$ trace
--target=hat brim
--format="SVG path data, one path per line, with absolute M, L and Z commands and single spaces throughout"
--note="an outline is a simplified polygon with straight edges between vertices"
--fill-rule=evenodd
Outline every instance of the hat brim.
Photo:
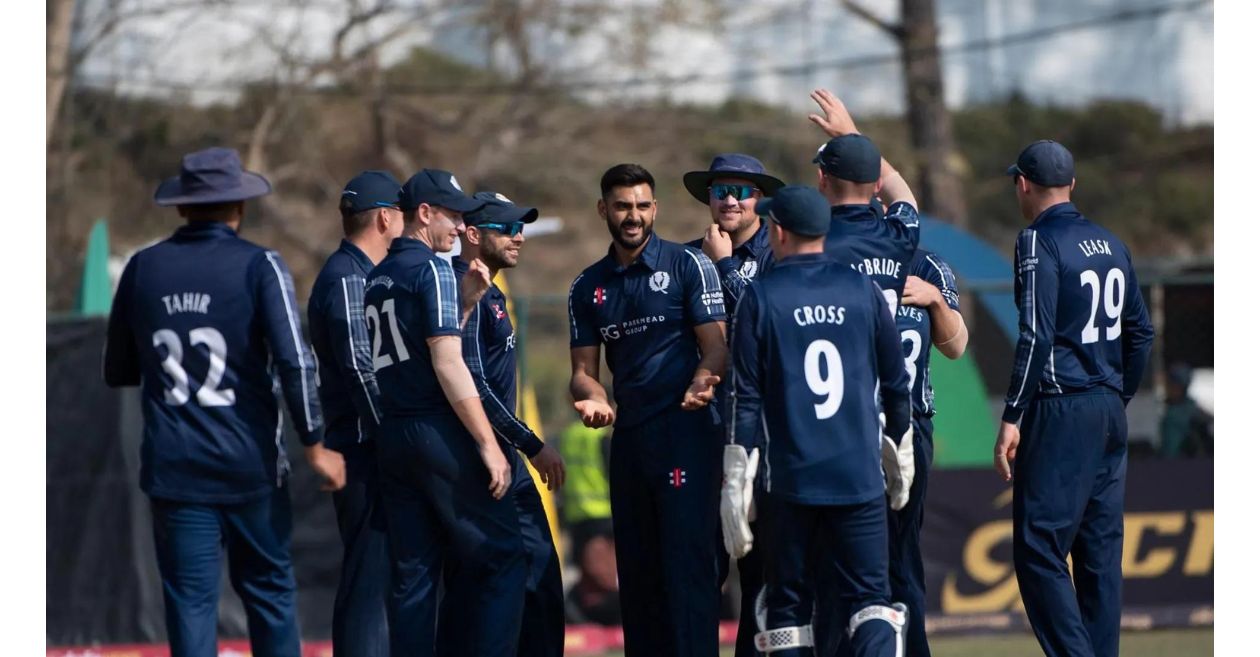
M 1011 164 L 1006 170 L 1006 175 L 1009 176 L 1024 175 L 1020 170 L 1017 164 Z
M 509 223 L 522 222 L 527 224 L 532 223 L 538 219 L 539 215 L 537 208 L 515 206 L 505 207 L 501 207 L 499 212 L 491 215 L 482 220 L 471 222 L 466 221 L 466 225 L 473 227 L 477 227 L 489 223 Z
M 709 201 L 709 193 L 708 189 L 712 181 L 719 178 L 726 178 L 748 180 L 758 187 L 765 196 L 771 196 L 786 184 L 782 181 L 767 174 L 763 174 L 738 171 L 692 171 L 683 175 L 683 184 L 687 191 L 698 201 L 707 205 Z
M 472 212 L 482 208 L 485 205 L 485 201 L 480 201 L 470 197 L 465 196 L 458 199 L 438 203 L 429 205 L 435 205 L 459 212 L 464 213 Z
M 244 170 L 242 174 L 241 184 L 235 188 L 188 193 L 184 189 L 179 175 L 161 182 L 153 195 L 155 203 L 160 206 L 194 205 L 223 203 L 246 200 L 266 195 L 272 191 L 272 186 L 262 175 Z

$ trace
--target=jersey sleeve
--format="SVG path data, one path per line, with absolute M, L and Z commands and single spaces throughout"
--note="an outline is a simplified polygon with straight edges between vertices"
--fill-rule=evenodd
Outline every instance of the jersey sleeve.
M 694 326 L 716 321 L 726 321 L 726 312 L 722 287 L 718 273 L 710 259 L 701 252 L 688 248 L 684 250 L 688 257 L 682 268 L 685 312 Z
M 103 378 L 109 387 L 135 386 L 141 384 L 141 374 L 140 361 L 136 340 L 132 326 L 132 299 L 137 259 L 133 256 L 124 269 L 112 305 L 108 323 L 106 344 L 102 360 Z
M 451 265 L 446 260 L 439 258 L 432 258 L 425 265 L 421 266 L 415 290 L 418 299 L 424 339 L 446 336 L 461 336 L 458 289 Z
M 325 314 L 324 318 L 334 362 L 348 382 L 352 402 L 360 418 L 369 421 L 365 423 L 368 433 L 374 434 L 376 426 L 380 423 L 380 392 L 374 373 L 368 329 L 364 313 L 364 297 L 365 279 L 361 276 L 352 274 L 338 278 L 325 288 L 321 305 Z
M 885 434 L 898 441 L 909 427 L 911 422 L 910 379 L 906 367 L 900 335 L 894 318 L 882 309 L 886 307 L 881 289 L 872 280 L 870 293 L 874 323 L 874 341 L 882 407 L 885 417 Z
M 568 305 L 570 328 L 570 348 L 576 348 L 600 345 L 601 341 L 593 312 L 590 306 L 594 303 L 597 296 L 603 297 L 604 291 L 598 286 L 592 287 L 584 282 L 585 273 L 577 277 L 572 284 L 569 292 Z
M 531 429 L 515 416 L 513 409 L 509 409 L 489 384 L 485 373 L 484 362 L 485 345 L 487 341 L 486 331 L 483 327 L 483 303 L 479 302 L 471 312 L 467 325 L 463 328 L 462 337 L 463 356 L 478 391 L 485 412 L 495 433 L 531 458 L 541 451 L 543 443 Z
M 900 246 L 912 254 L 920 242 L 920 217 L 916 208 L 907 202 L 899 201 L 889 206 L 885 214 L 885 221 L 892 223 L 897 235 L 897 240 Z
M 322 419 L 315 378 L 315 365 L 313 355 L 302 337 L 292 277 L 286 265 L 277 253 L 267 250 L 257 261 L 251 272 L 256 292 L 256 305 L 262 317 L 262 324 L 274 365 L 280 377 L 283 394 L 301 443 L 310 446 L 322 440 Z
M 1122 325 L 1123 373 L 1123 386 L 1122 397 L 1126 404 L 1137 392 L 1151 352 L 1154 335 L 1154 330 L 1130 259 L 1129 259 L 1127 275 L 1129 283 L 1126 295 Z M 1128 255 L 1126 247 L 1126 259 Z
M 748 449 L 763 446 L 766 438 L 761 420 L 762 410 L 762 375 L 760 322 L 761 311 L 757 285 L 749 285 L 736 303 L 731 328 L 731 355 L 729 408 L 728 443 L 741 445 Z
M 1005 402 L 1006 406 L 1002 418 L 1006 422 L 1015 423 L 1020 419 L 1028 403 L 1038 388 L 1041 375 L 1046 365 L 1054 339 L 1059 283 L 1057 254 L 1049 241 L 1039 239 L 1037 230 L 1029 228 L 1020 233 L 1016 243 L 1014 265 L 1015 299 L 1019 314 L 1019 336 L 1015 352 L 1015 361 Z
M 913 273 L 938 288 L 947 305 L 952 309 L 957 311 L 960 307 L 957 283 L 952 270 L 946 262 L 934 253 L 925 253 L 919 265 Z

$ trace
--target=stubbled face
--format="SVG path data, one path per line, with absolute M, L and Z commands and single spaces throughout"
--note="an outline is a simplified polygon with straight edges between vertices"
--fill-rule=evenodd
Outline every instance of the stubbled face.
M 614 187 L 598 204 L 598 213 L 606 221 L 611 237 L 618 245 L 627 250 L 633 250 L 643 245 L 652 233 L 657 206 L 653 191 L 647 183 L 641 183 L 632 187 Z
M 427 206 L 429 210 L 430 223 L 428 232 L 432 242 L 432 246 L 435 252 L 448 252 L 452 250 L 455 242 L 465 229 L 462 213 L 450 209 L 432 206 Z
M 479 243 L 478 249 L 480 258 L 492 269 L 496 270 L 515 267 L 518 263 L 521 246 L 525 240 L 523 232 L 511 237 L 494 229 L 482 228 L 475 228 Z
M 709 196 L 709 206 L 713 222 L 717 224 L 722 231 L 729 234 L 739 234 L 756 224 L 758 220 L 755 210 L 756 203 L 762 196 L 762 192 L 757 188 L 751 197 L 741 201 L 737 200 L 732 194 L 720 199 L 715 199 L 711 190 Z M 744 185 L 756 187 L 751 181 L 735 178 L 718 178 L 711 182 L 710 187 L 721 185 Z

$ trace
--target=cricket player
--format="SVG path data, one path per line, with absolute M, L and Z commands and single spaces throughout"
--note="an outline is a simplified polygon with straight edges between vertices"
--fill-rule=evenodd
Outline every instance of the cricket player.
M 564 649 L 564 596 L 560 563 L 541 498 L 518 450 L 529 458 L 551 491 L 565 484 L 565 463 L 555 448 L 544 443 L 516 414 L 516 336 L 503 292 L 492 282 L 499 271 L 517 266 L 526 225 L 538 219 L 537 209 L 517 206 L 500 193 L 476 192 L 474 200 L 485 203 L 479 210 L 464 214 L 465 230 L 461 235 L 461 253 L 452 263 L 456 277 L 477 277 L 482 280 L 461 286 L 464 290 L 481 289 L 482 295 L 466 294 L 461 300 L 468 318 L 463 328 L 463 355 L 479 392 L 482 404 L 512 469 L 512 484 L 509 494 L 517 508 L 529 568 L 525 591 L 524 613 L 516 656 L 562 657 Z M 448 568 L 447 588 L 462 586 L 460 568 Z M 483 266 L 473 271 L 473 261 Z
M 653 175 L 638 165 L 621 163 L 603 174 L 597 210 L 614 239 L 608 255 L 584 270 L 574 281 L 569 295 L 572 374 L 570 387 L 576 409 L 588 427 L 614 425 L 610 464 L 610 489 L 626 655 L 631 656 L 711 657 L 716 654 L 719 594 L 716 535 L 721 443 L 720 417 L 713 403 L 714 387 L 725 373 L 727 354 L 723 294 L 716 269 L 704 254 L 652 234 L 657 208 Z M 599 379 L 600 347 L 605 348 L 617 405 L 615 412 Z
M 689 242 L 688 246 L 702 250 L 714 263 L 721 277 L 725 307 L 732 310 L 745 286 L 773 263 L 773 255 L 769 245 L 767 228 L 755 211 L 755 203 L 763 197 L 771 196 L 784 185 L 782 181 L 767 174 L 761 162 L 752 156 L 738 153 L 717 154 L 706 171 L 690 171 L 683 176 L 684 187 L 695 199 L 708 207 L 713 221 L 702 238 Z M 760 549 L 755 543 L 753 549 L 738 562 L 741 598 L 738 631 L 735 650 L 736 657 L 754 657 L 755 601 L 762 588 L 762 565 Z M 719 559 L 719 586 L 726 580 L 729 569 L 729 559 Z M 724 408 L 721 398 L 728 387 L 722 384 L 719 388 L 719 411 Z
M 832 205 L 832 222 L 826 241 L 826 252 L 842 263 L 869 275 L 880 287 L 890 311 L 895 315 L 908 273 L 908 265 L 919 242 L 920 225 L 917 204 L 908 184 L 897 170 L 883 158 L 875 144 L 860 133 L 843 103 L 828 91 L 819 88 L 810 95 L 824 115 L 811 114 L 808 118 L 832 138 L 819 149 L 814 161 L 818 166 L 818 188 Z M 883 217 L 871 200 L 876 194 L 886 207 Z
M 886 503 L 899 510 L 906 504 L 915 472 L 908 379 L 896 325 L 879 288 L 868 276 L 830 258 L 823 246 L 831 221 L 828 201 L 815 189 L 789 185 L 758 204 L 757 212 L 770 218 L 775 267 L 748 285 L 736 308 L 732 331 L 732 409 L 728 444 L 725 449 L 721 516 L 728 551 L 740 557 L 754 541 L 748 523 L 754 484 L 761 489 L 756 508 L 764 550 L 767 611 L 763 631 L 755 637 L 758 651 L 796 656 L 814 655 L 812 584 L 825 570 L 838 589 L 818 598 L 818 614 L 843 617 L 855 656 L 900 656 L 906 606 L 890 603 Z
M 123 271 L 111 310 L 103 367 L 105 382 L 112 387 L 140 385 L 145 422 L 139 485 L 150 498 L 171 654 L 176 657 L 217 656 L 217 616 L 222 549 L 226 549 L 231 582 L 247 613 L 252 654 L 262 657 L 298 657 L 300 649 L 290 548 L 292 518 L 286 481 L 289 469 L 274 386 L 276 375 L 309 463 L 325 481 L 324 490 L 340 489 L 346 476 L 341 455 L 322 446 L 323 426 L 315 384 L 315 363 L 303 340 L 291 276 L 280 255 L 238 237 L 246 200 L 268 194 L 272 187 L 261 175 L 243 170 L 236 150 L 212 148 L 185 155 L 179 176 L 164 180 L 153 195 L 158 206 L 175 206 L 186 223 L 173 236 L 132 256 Z
M 502 656 L 515 651 L 524 599 L 526 564 L 516 506 L 505 496 L 511 484 L 511 468 L 493 434 L 474 383 L 462 357 L 458 293 L 453 270 L 437 253 L 450 251 L 463 226 L 462 213 L 480 209 L 482 202 L 466 197 L 450 172 L 425 168 L 403 184 L 399 202 L 404 214 L 403 236 L 393 241 L 385 258 L 367 276 L 364 311 L 371 338 L 373 363 L 380 388 L 382 421 L 377 443 L 392 562 L 393 591 L 390 602 L 391 654 L 400 655 Z M 439 633 L 447 640 L 436 646 L 437 587 L 445 558 L 457 555 L 467 586 L 445 588 L 443 623 L 458 623 L 459 631 Z
M 1006 405 L 995 446 L 994 463 L 1000 475 L 1013 483 L 1014 564 L 1025 609 L 1042 650 L 1052 657 L 1074 655 L 1114 656 L 1118 654 L 1122 586 L 1123 498 L 1127 461 L 1126 403 L 1136 394 L 1150 352 L 1154 332 L 1136 279 L 1128 248 L 1111 232 L 1087 220 L 1069 199 L 1075 184 L 1073 155 L 1059 143 L 1043 139 L 1026 147 L 1009 170 L 1022 216 L 1032 224 L 1019 234 L 1014 252 L 1015 298 L 1020 317 L 1020 332 Z M 1070 573 L 1065 559 L 1072 554 L 1073 568 Z
M 339 202 L 344 238 L 326 262 L 313 286 L 308 307 L 312 343 L 319 365 L 319 393 L 326 420 L 325 444 L 344 455 L 347 473 L 347 487 L 333 495 L 343 550 L 342 566 L 333 611 L 332 638 L 334 657 L 387 657 L 389 653 L 387 602 L 390 589 L 390 569 L 385 513 L 381 505 L 375 440 L 380 418 L 380 392 L 376 381 L 363 303 L 366 276 L 384 257 L 392 240 L 402 235 L 403 218 L 399 204 L 400 183 L 386 171 L 364 171 L 346 183 Z
M 936 412 L 929 368 L 931 350 L 934 345 L 946 358 L 957 359 L 965 352 L 969 335 L 959 308 L 959 297 L 955 278 L 949 265 L 935 253 L 918 249 L 909 263 L 907 279 L 896 319 L 910 382 L 913 415 L 915 472 L 907 505 L 899 510 L 888 509 L 891 587 L 893 598 L 906 604 L 909 612 L 905 632 L 907 657 L 930 657 L 925 629 L 925 576 L 919 539 L 923 521 L 928 475 L 934 452 L 932 418 Z

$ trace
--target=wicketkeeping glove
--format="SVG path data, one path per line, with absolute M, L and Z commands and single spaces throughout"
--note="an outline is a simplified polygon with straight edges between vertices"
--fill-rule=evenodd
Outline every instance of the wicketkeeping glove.
M 881 431 L 881 460 L 885 478 L 886 491 L 892 510 L 900 510 L 908 503 L 911 487 L 915 473 L 913 439 L 913 425 L 911 425 L 902 437 L 899 444 Z
M 752 505 L 753 495 L 753 485 L 758 467 L 759 451 L 756 447 L 749 454 L 742 445 L 730 444 L 725 447 L 723 459 L 723 481 L 721 494 L 720 511 L 725 548 L 730 555 L 736 558 L 742 558 L 752 549 L 753 537 L 749 522 L 755 517 L 755 510 Z

